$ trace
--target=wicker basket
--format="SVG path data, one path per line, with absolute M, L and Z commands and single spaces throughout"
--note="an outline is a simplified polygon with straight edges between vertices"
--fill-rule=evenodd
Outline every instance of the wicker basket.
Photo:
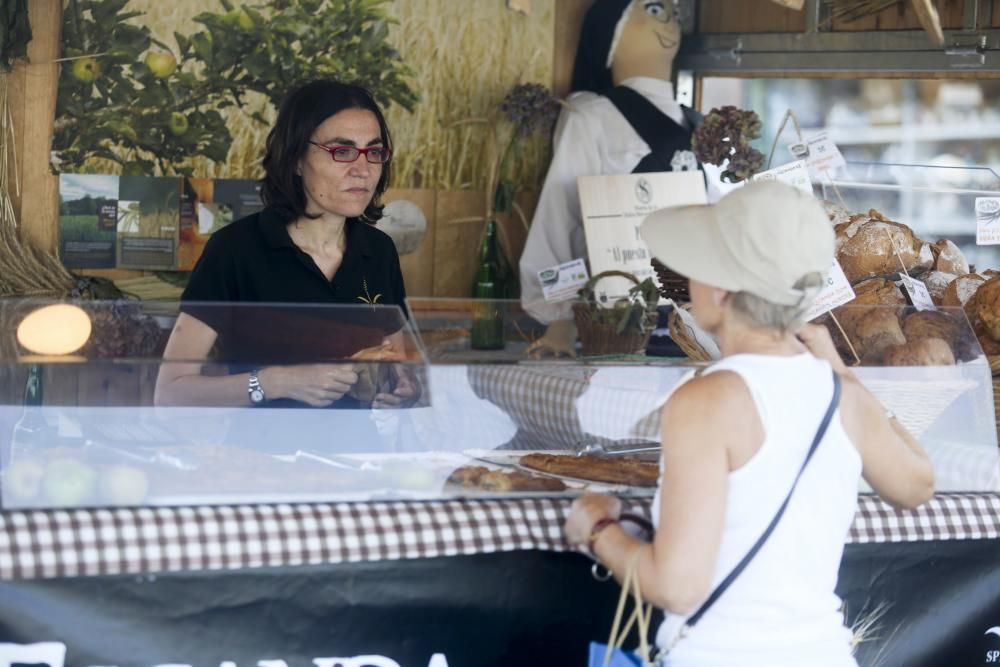
M 593 356 L 631 354 L 644 352 L 657 320 L 656 303 L 646 304 L 646 314 L 647 324 L 644 332 L 627 332 L 623 334 L 617 333 L 617 327 L 614 323 L 602 322 L 595 317 L 600 310 L 607 310 L 591 299 L 573 303 L 574 318 L 582 346 L 583 356 Z M 620 277 L 628 279 L 636 285 L 640 284 L 633 274 L 620 271 L 606 271 L 593 276 L 581 289 L 581 293 L 590 293 L 599 281 L 608 277 Z
M 658 261 L 657 259 L 653 258 L 651 264 L 657 276 L 659 287 L 659 291 L 664 298 L 670 299 L 678 303 L 686 303 L 690 302 L 690 296 L 688 279 L 673 271 Z
M 690 359 L 700 362 L 711 361 L 712 357 L 697 341 L 694 334 L 681 318 L 678 312 L 679 307 L 690 312 L 690 304 L 675 305 L 668 318 L 668 328 L 671 338 Z

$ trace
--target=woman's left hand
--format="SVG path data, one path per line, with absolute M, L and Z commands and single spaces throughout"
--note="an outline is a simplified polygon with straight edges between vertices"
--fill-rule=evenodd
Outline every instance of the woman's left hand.
M 618 498 L 600 494 L 588 493 L 574 500 L 564 528 L 568 542 L 574 545 L 586 544 L 594 526 L 599 520 L 606 518 L 619 519 L 621 512 L 621 502 Z
M 420 384 L 414 374 L 408 369 L 401 365 L 393 365 L 392 370 L 396 377 L 395 388 L 391 394 L 381 393 L 375 395 L 372 405 L 372 409 L 386 409 L 410 407 L 419 400 L 421 393 Z

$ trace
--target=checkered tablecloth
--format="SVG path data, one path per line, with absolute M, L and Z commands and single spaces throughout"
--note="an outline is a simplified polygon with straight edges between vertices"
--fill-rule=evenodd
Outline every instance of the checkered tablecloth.
M 220 570 L 463 555 L 521 550 L 565 551 L 571 548 L 563 539 L 562 528 L 571 498 L 534 498 L 421 502 L 256 505 L 92 510 L 7 511 L 0 514 L 0 580 L 122 574 L 147 574 L 175 571 Z M 941 494 L 917 511 L 896 511 L 872 496 L 862 496 L 848 543 L 909 542 L 927 540 L 1000 539 L 1000 494 Z M 648 517 L 650 501 L 627 500 L 626 510 Z

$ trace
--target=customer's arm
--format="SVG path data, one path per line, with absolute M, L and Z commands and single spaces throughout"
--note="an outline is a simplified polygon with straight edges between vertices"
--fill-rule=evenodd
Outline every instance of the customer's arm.
M 157 379 L 153 402 L 160 406 L 180 405 L 191 406 L 252 406 L 248 392 L 249 372 L 234 375 L 208 376 L 202 374 L 203 365 L 217 337 L 216 331 L 198 319 L 186 313 L 180 313 L 168 341 Z M 341 398 L 358 380 L 352 364 L 313 364 L 284 367 L 276 366 L 263 368 L 258 371 L 258 377 L 267 399 L 291 398 L 316 407 L 324 407 Z
M 755 451 L 762 440 L 763 433 L 752 397 L 742 380 L 733 373 L 719 372 L 692 380 L 676 390 L 664 408 L 662 422 L 664 473 L 660 483 L 660 525 L 652 544 L 644 544 L 630 537 L 617 524 L 602 530 L 593 544 L 596 556 L 621 578 L 635 549 L 642 549 L 638 567 L 641 589 L 646 600 L 673 613 L 690 613 L 709 593 L 723 534 L 731 451 Z M 591 506 L 591 522 L 596 521 L 601 511 L 614 511 L 615 505 L 592 495 L 582 503 Z
M 870 393 L 840 358 L 825 327 L 808 324 L 799 334 L 799 338 L 814 355 L 827 360 L 842 379 L 841 420 L 848 435 L 862 457 L 864 478 L 882 499 L 898 508 L 914 508 L 930 499 L 934 492 L 934 473 L 930 461 L 919 442 L 895 418 L 891 418 L 876 397 Z

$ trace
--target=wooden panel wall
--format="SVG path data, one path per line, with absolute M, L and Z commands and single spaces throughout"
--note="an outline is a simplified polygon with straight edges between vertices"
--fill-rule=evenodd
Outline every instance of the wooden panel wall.
M 770 0 L 699 0 L 699 31 L 705 33 L 801 32 L 805 30 L 805 13 L 780 7 Z M 915 29 L 921 27 L 908 2 L 904 1 L 877 14 L 851 23 L 834 21 L 830 29 L 851 31 Z M 944 29 L 960 29 L 963 24 L 964 0 L 934 0 Z M 1000 27 L 1000 0 L 990 0 L 992 4 L 991 27 Z
M 749 33 L 772 32 L 801 32 L 805 30 L 805 12 L 784 8 L 769 0 L 699 0 L 699 33 Z

